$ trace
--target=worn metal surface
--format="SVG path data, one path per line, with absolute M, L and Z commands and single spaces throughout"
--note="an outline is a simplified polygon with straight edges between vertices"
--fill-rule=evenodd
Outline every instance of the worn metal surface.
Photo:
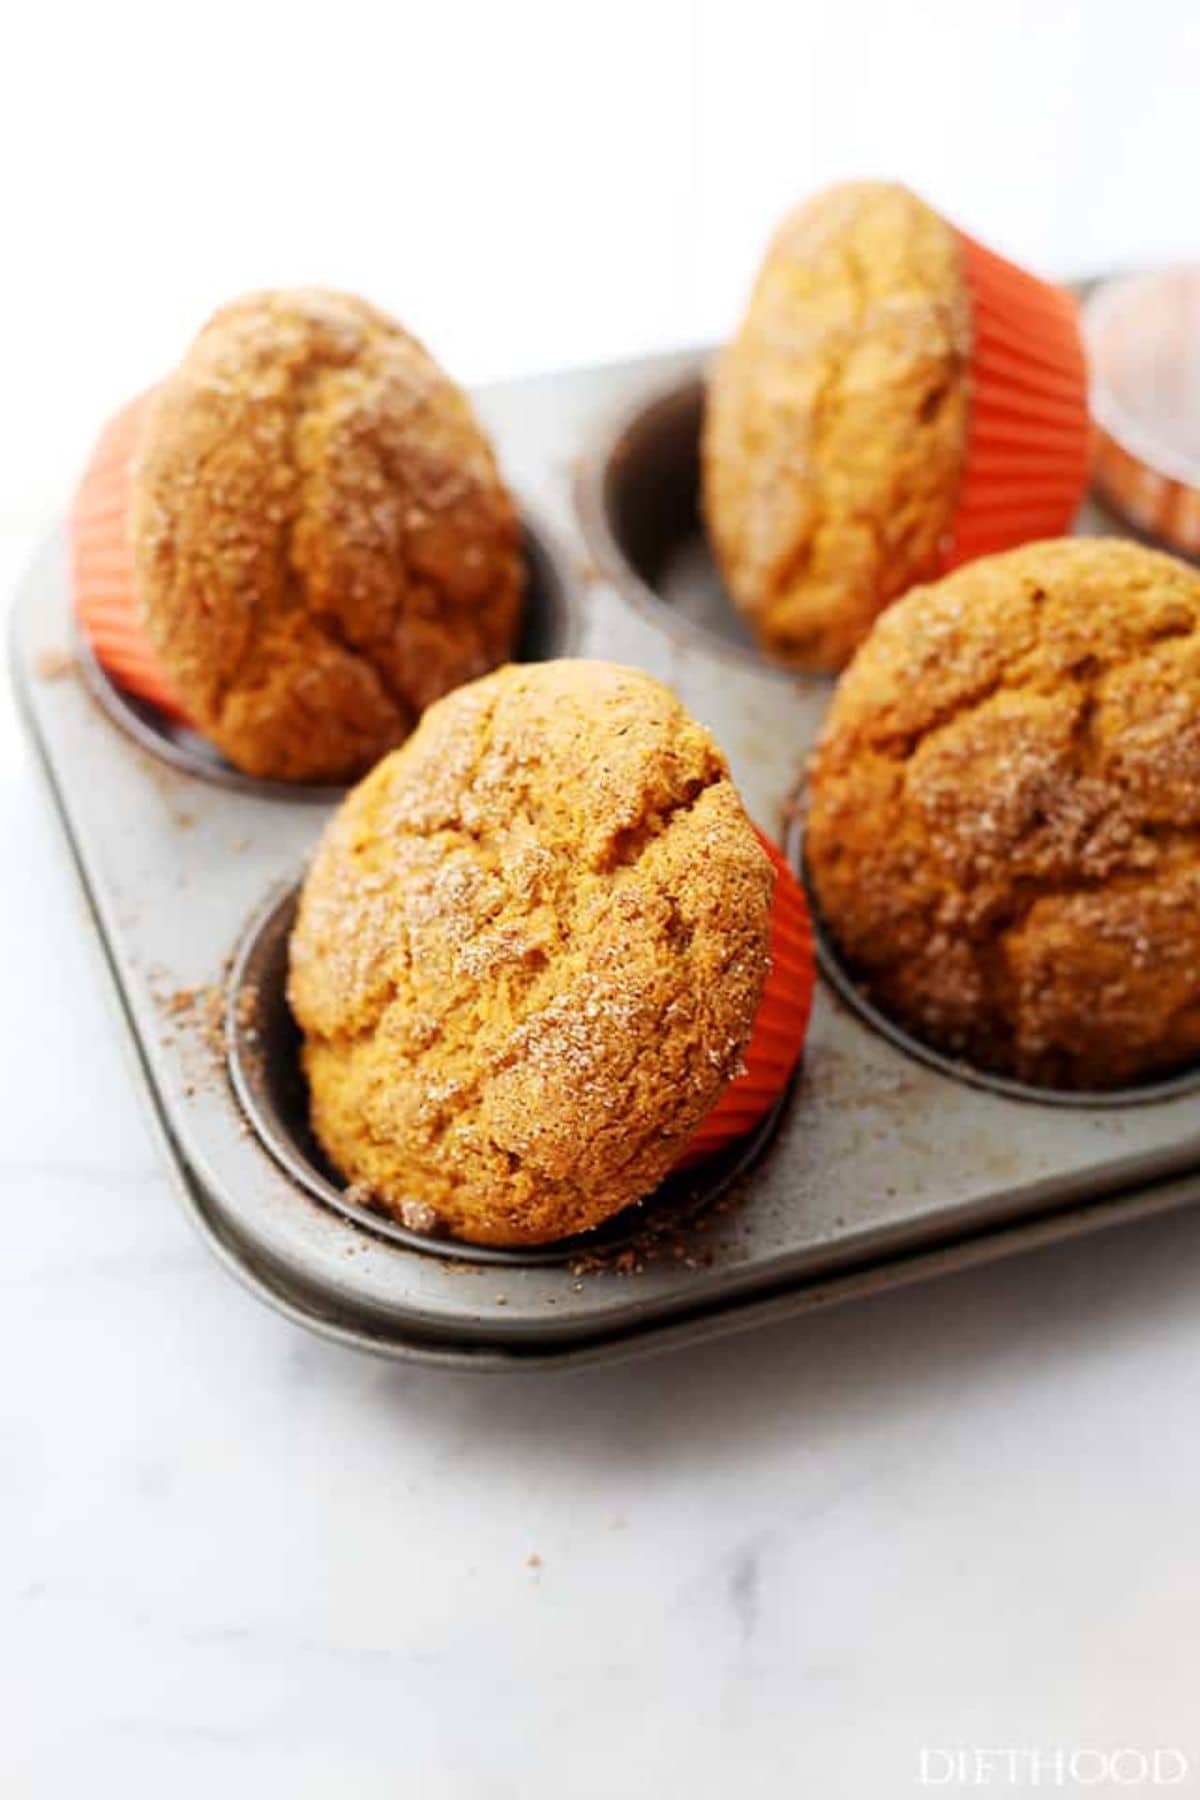
M 83 681 L 38 678 L 39 665 L 71 640 L 64 546 L 56 534 L 24 580 L 13 625 L 17 684 L 97 920 L 186 1207 L 229 1265 L 292 1317 L 369 1349 L 484 1367 L 606 1355 L 681 1342 L 1200 1196 L 1200 1099 L 1186 1092 L 1115 1108 L 1043 1103 L 975 1087 L 907 1053 L 823 985 L 818 994 L 803 1072 L 775 1138 L 720 1206 L 679 1224 L 634 1275 L 549 1262 L 482 1263 L 411 1247 L 336 1211 L 296 1182 L 254 1132 L 181 995 L 224 987 L 228 962 L 251 920 L 293 884 L 336 797 L 230 785 L 169 762 L 113 722 Z M 699 361 L 681 355 L 509 384 L 481 392 L 478 405 L 516 488 L 558 532 L 565 584 L 580 583 L 578 652 L 634 663 L 666 679 L 723 743 L 753 815 L 777 835 L 829 693 L 825 680 L 797 680 L 760 664 L 731 619 L 684 502 L 689 432 Z M 653 560 L 654 599 L 620 554 L 632 507 L 652 522 L 656 502 L 676 523 L 632 548 Z M 631 444 L 620 419 L 663 391 L 673 423 Z M 612 485 L 623 462 L 624 511 L 613 523 Z M 592 541 L 585 544 L 572 499 L 576 488 Z

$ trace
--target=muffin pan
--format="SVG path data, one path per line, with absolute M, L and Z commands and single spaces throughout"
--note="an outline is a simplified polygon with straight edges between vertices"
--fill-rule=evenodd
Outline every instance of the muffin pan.
M 826 952 L 803 1066 L 775 1128 L 712 1169 L 682 1178 L 603 1234 L 544 1252 L 485 1254 L 390 1227 L 347 1196 L 308 1139 L 293 1037 L 282 994 L 283 948 L 295 884 L 337 792 L 247 782 L 110 691 L 96 671 L 62 678 L 62 652 L 72 641 L 65 540 L 56 533 L 24 579 L 14 619 L 13 658 L 19 695 L 88 896 L 180 1198 L 225 1264 L 281 1311 L 331 1336 L 393 1356 L 482 1368 L 611 1358 L 726 1331 L 1200 1198 L 1200 1103 L 1187 1078 L 1099 1103 L 984 1086 L 872 1018 Z M 475 397 L 511 481 L 556 534 L 531 529 L 532 628 L 523 653 L 596 655 L 641 666 L 667 682 L 722 742 L 753 817 L 780 836 L 832 685 L 765 666 L 730 614 L 698 528 L 695 507 L 701 357 L 684 354 L 506 384 Z

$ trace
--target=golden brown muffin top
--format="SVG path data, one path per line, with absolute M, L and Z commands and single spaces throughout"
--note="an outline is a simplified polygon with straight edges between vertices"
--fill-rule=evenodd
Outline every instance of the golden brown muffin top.
M 132 527 L 139 596 L 152 641 L 174 688 L 198 725 L 237 766 L 252 774 L 300 780 L 347 780 L 405 737 L 427 703 L 510 655 L 519 613 L 521 576 L 518 515 L 467 400 L 419 343 L 384 313 L 349 295 L 303 289 L 253 294 L 219 310 L 154 397 L 135 466 Z
M 935 573 L 950 530 L 966 450 L 971 316 L 956 233 L 933 210 L 901 186 L 863 181 L 833 187 L 795 210 L 782 224 L 768 251 L 738 333 L 719 360 L 708 395 L 703 444 L 704 501 L 709 531 L 731 595 L 766 649 L 782 661 L 805 667 L 840 668 L 882 608 L 914 582 Z
M 850 961 L 882 1004 L 935 1044 L 994 1069 L 1051 1085 L 1111 1088 L 1200 1056 L 1200 574 L 1167 556 L 1125 541 L 1082 538 L 1039 543 L 970 564 L 935 585 L 914 590 L 882 616 L 841 682 L 813 765 L 806 853 L 822 912 Z
M 644 674 L 604 662 L 563 661 L 502 669 L 432 706 L 408 744 L 385 759 L 347 798 L 329 826 L 305 885 L 291 948 L 290 1001 L 303 1033 L 315 1131 L 337 1167 L 400 1218 L 485 1243 L 538 1243 L 588 1228 L 657 1187 L 741 1063 L 768 968 L 773 873 L 715 744 L 668 690 Z

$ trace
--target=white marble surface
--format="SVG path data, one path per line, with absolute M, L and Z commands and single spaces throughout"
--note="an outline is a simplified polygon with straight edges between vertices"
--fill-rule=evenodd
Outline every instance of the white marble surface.
M 0 1035 L 0 1795 L 6 1800 L 91 1796 L 312 1800 L 787 1797 L 869 1800 L 917 1792 L 921 1746 L 1183 1746 L 1200 1792 L 1197 1619 L 1200 1614 L 1200 1213 L 1184 1214 L 694 1352 L 591 1373 L 473 1378 L 389 1367 L 303 1336 L 234 1286 L 180 1217 L 149 1145 L 67 863 L 0 687 L 0 931 L 5 1019 Z M 1197 250 L 1186 171 L 1195 166 L 1197 11 L 1184 0 L 1038 6 L 693 4 L 420 8 L 300 9 L 215 0 L 183 42 L 178 10 L 118 1 L 91 12 L 50 1 L 24 13 L 0 115 L 0 152 L 13 182 L 9 267 L 37 272 L 0 295 L 8 360 L 0 490 L 0 575 L 6 587 L 106 409 L 172 358 L 205 309 L 242 286 L 316 277 L 363 289 L 405 314 L 465 379 L 718 336 L 728 326 L 769 223 L 803 189 L 846 172 L 899 173 L 1002 247 L 1061 273 Z M 447 91 L 472 130 L 444 130 Z

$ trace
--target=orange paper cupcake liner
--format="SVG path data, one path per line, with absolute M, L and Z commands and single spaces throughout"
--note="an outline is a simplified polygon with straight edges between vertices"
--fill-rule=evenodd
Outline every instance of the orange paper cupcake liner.
M 1090 440 L 1086 367 L 1078 311 L 1072 295 L 1031 275 L 960 233 L 964 277 L 972 307 L 971 403 L 963 474 L 943 566 L 943 573 L 977 557 L 1038 539 L 1062 535 L 1068 530 L 1088 485 Z
M 144 627 L 137 602 L 132 551 L 128 531 L 132 460 L 151 395 L 146 394 L 129 404 L 109 422 L 99 438 L 77 490 L 70 521 L 73 587 L 76 615 L 99 663 L 120 687 L 151 703 L 177 722 L 189 722 L 165 677 Z
M 810 1014 L 815 978 L 815 966 L 811 923 L 803 891 L 779 849 L 761 833 L 757 834 L 775 870 L 770 939 L 771 964 L 749 1042 L 743 1054 L 743 1072 L 731 1081 L 692 1137 L 677 1166 L 684 1169 L 710 1157 L 756 1127 L 778 1101 L 799 1062 Z

